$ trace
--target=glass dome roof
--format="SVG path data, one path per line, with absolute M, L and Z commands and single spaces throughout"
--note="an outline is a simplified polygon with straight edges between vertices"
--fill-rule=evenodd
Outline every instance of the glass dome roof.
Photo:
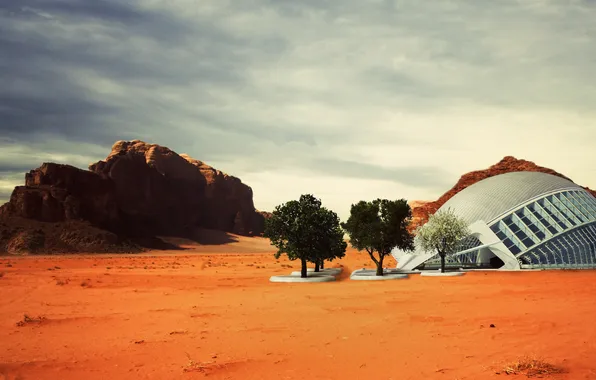
M 566 189 L 583 190 L 580 186 L 566 179 L 546 173 L 522 171 L 507 173 L 491 177 L 478 182 L 461 191 L 446 202 L 439 210 L 451 208 L 454 213 L 470 224 L 476 221 L 481 220 L 489 224 L 501 215 L 519 205 L 545 194 Z

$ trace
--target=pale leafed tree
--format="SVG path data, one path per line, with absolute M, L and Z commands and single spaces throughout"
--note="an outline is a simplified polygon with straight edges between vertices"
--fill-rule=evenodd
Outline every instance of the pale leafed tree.
M 465 221 L 456 215 L 450 208 L 446 210 L 440 210 L 430 216 L 428 222 L 416 230 L 416 243 L 421 249 L 427 252 L 437 252 L 441 259 L 441 272 L 445 272 L 445 258 L 447 254 L 455 253 L 458 243 L 464 238 L 468 236 L 470 232 Z

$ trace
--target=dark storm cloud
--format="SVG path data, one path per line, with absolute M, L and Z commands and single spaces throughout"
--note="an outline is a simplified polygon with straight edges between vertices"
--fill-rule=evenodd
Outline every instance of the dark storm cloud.
M 22 160 L 12 162 L 1 157 L 0 158 L 0 176 L 7 175 L 12 175 L 18 173 L 25 173 L 41 165 L 36 159 Z
M 122 133 L 122 125 L 110 124 L 110 119 L 143 120 L 152 118 L 144 111 L 159 108 L 153 101 L 118 105 L 111 97 L 94 95 L 71 75 L 70 70 L 83 69 L 96 75 L 106 77 L 124 86 L 136 86 L 159 94 L 160 86 L 183 86 L 191 80 L 210 85 L 242 86 L 241 59 L 236 59 L 234 52 L 242 46 L 242 40 L 221 32 L 209 22 L 189 24 L 166 13 L 142 11 L 131 6 L 109 1 L 88 2 L 84 1 L 13 1 L 2 4 L 0 14 L 0 81 L 4 84 L 0 89 L 0 134 L 32 139 L 39 133 L 57 134 L 73 140 L 81 139 L 101 143 L 135 135 Z M 84 27 L 81 32 L 61 33 L 61 26 L 96 25 L 99 30 L 88 32 Z M 180 46 L 187 47 L 191 36 L 194 40 L 193 46 L 203 57 L 197 57 L 179 50 Z M 197 103 L 208 101 L 210 96 L 198 94 Z
M 139 138 L 170 145 L 188 145 L 187 133 L 201 133 L 206 138 L 195 141 L 199 150 L 221 156 L 228 151 L 234 154 L 252 152 L 246 138 L 256 140 L 269 139 L 281 144 L 291 141 L 312 142 L 312 137 L 298 129 L 288 134 L 279 132 L 263 133 L 261 128 L 240 115 L 209 108 L 219 102 L 211 93 L 211 88 L 244 91 L 248 88 L 244 70 L 255 56 L 250 54 L 255 50 L 263 58 L 273 56 L 286 49 L 284 39 L 274 36 L 253 40 L 225 32 L 209 17 L 184 19 L 165 11 L 150 11 L 117 1 L 41 1 L 29 0 L 4 2 L 0 9 L 0 79 L 4 85 L 0 89 L 0 134 L 22 141 L 46 139 L 49 134 L 77 142 L 90 142 L 110 146 L 115 140 Z M 110 94 L 96 94 L 79 78 L 87 73 L 113 81 L 130 93 L 120 97 Z M 183 89 L 193 82 L 204 88 L 192 92 L 184 103 L 161 100 L 163 88 Z M 226 138 L 229 149 L 223 151 L 209 142 L 222 133 L 232 134 Z M 170 122 L 184 115 L 193 120 L 194 127 L 190 131 Z M 65 26 L 73 31 L 63 32 Z
M 87 1 L 79 0 L 8 0 L 0 6 L 0 10 L 13 21 L 44 20 L 51 22 L 66 20 L 73 22 L 100 22 L 107 26 L 124 28 L 128 33 L 142 34 L 161 41 L 174 42 L 192 34 L 193 29 L 180 22 L 172 15 L 165 13 L 152 12 L 136 8 L 131 4 L 126 4 L 122 1 L 102 0 Z M 121 30 L 120 35 L 126 37 Z

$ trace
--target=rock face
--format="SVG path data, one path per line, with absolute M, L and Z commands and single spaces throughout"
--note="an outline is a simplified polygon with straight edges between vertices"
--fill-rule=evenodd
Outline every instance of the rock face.
M 260 235 L 264 228 L 264 215 L 259 212 L 255 212 L 255 208 L 253 202 L 253 193 L 250 187 L 242 183 L 240 179 L 229 175 L 211 167 L 203 162 L 192 158 L 185 154 L 180 155 L 183 158 L 201 173 L 206 182 L 205 195 L 206 200 L 204 208 L 204 213 L 203 224 L 208 228 L 233 232 L 242 235 L 252 235 L 256 230 Z
M 94 174 L 71 166 L 49 163 L 45 163 L 39 168 L 31 171 L 25 175 L 25 186 L 16 187 L 12 194 L 9 202 L 0 208 L 0 215 L 11 215 L 46 222 L 60 222 L 68 220 L 86 220 L 100 227 L 117 227 L 120 221 L 120 215 L 117 202 L 114 193 L 114 187 L 112 182 Z
M 409 226 L 410 232 L 414 232 L 417 227 L 423 225 L 428 219 L 428 213 L 423 212 L 425 205 L 431 202 L 431 201 L 412 200 L 407 202 L 412 210 L 412 220 Z
M 0 208 L 0 217 L 5 218 L 13 217 L 51 223 L 78 221 L 88 222 L 91 226 L 106 230 L 119 236 L 147 236 L 151 235 L 188 236 L 198 227 L 213 229 L 244 235 L 257 235 L 263 232 L 265 214 L 254 209 L 252 189 L 237 178 L 226 174 L 186 155 L 180 155 L 165 147 L 135 140 L 116 142 L 107 158 L 90 166 L 88 171 L 65 165 L 46 163 L 26 175 L 25 186 L 16 187 L 9 202 Z M 38 242 L 39 238 L 26 240 Z
M 115 143 L 109 156 L 103 161 L 90 165 L 90 171 L 113 182 L 117 201 L 121 211 L 126 216 L 128 225 L 140 226 L 155 233 L 168 234 L 184 234 L 197 226 L 245 235 L 262 234 L 263 216 L 254 209 L 252 189 L 237 178 L 226 174 L 184 154 L 180 155 L 165 147 L 135 140 L 130 142 L 120 141 Z
M 510 156 L 506 156 L 501 161 L 485 170 L 474 171 L 463 175 L 454 187 L 441 196 L 438 200 L 417 205 L 412 204 L 413 220 L 412 227 L 415 228 L 422 225 L 427 221 L 429 216 L 435 212 L 454 195 L 477 182 L 490 177 L 510 172 L 525 171 L 541 172 L 558 176 L 570 180 L 570 179 L 559 173 L 551 169 L 539 166 L 532 162 Z M 596 191 L 586 188 L 589 191 L 596 197 Z

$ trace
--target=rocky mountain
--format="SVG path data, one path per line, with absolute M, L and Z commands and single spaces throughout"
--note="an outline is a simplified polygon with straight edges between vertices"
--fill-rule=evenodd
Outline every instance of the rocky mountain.
M 159 235 L 189 237 L 198 228 L 214 229 L 249 236 L 262 234 L 265 215 L 254 208 L 252 189 L 237 178 L 226 174 L 186 155 L 180 155 L 165 147 L 135 140 L 116 142 L 107 158 L 89 166 L 89 170 L 83 170 L 67 165 L 48 163 L 26 174 L 25 185 L 16 187 L 8 203 L 0 207 L 0 217 L 4 225 L 17 224 L 24 226 L 20 231 L 8 231 L 4 227 L 0 236 L 0 251 L 6 251 L 18 234 L 32 235 L 27 230 L 25 221 L 31 221 L 37 231 L 35 240 L 39 250 L 68 250 L 59 242 L 53 242 L 51 248 L 39 243 L 43 238 L 45 225 L 75 222 L 78 229 L 88 226 L 98 233 L 103 232 L 110 233 L 110 244 L 115 245 L 129 238 L 145 238 Z M 75 240 L 71 239 L 72 250 L 78 250 Z
M 426 223 L 429 216 L 435 212 L 454 195 L 477 182 L 490 177 L 510 172 L 525 171 L 541 172 L 558 176 L 570 180 L 569 178 L 551 169 L 536 165 L 534 162 L 516 158 L 511 156 L 505 156 L 502 160 L 486 169 L 471 172 L 463 175 L 455 185 L 448 191 L 441 196 L 438 200 L 426 202 L 420 201 L 411 204 L 413 216 L 413 221 L 412 225 L 413 229 Z M 596 191 L 590 189 L 586 187 L 586 189 L 596 196 Z

